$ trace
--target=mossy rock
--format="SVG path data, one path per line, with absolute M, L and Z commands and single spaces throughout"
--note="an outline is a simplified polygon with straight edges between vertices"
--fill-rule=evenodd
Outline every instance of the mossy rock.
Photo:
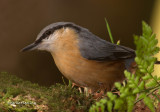
M 76 111 L 85 112 L 89 110 L 89 108 L 93 102 L 93 100 L 91 97 L 87 97 L 83 94 L 79 92 L 77 88 L 72 88 L 67 85 L 59 84 L 53 85 L 50 87 L 39 86 L 38 84 L 32 83 L 28 81 L 25 81 L 13 75 L 11 75 L 5 72 L 1 72 L 0 77 L 0 108 L 0 112 L 42 112 L 40 111 L 47 112 L 51 111 L 54 112 L 69 112 Z

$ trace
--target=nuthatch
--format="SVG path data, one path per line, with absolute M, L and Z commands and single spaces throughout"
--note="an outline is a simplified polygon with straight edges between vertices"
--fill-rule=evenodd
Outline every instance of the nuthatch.
M 114 44 L 104 40 L 93 34 L 88 30 L 73 23 L 69 22 L 57 22 L 59 23 L 54 23 L 49 25 L 42 30 L 38 35 L 37 38 L 34 43 L 31 44 L 22 49 L 22 51 L 27 51 L 36 49 L 41 50 L 45 50 L 51 53 L 56 64 L 61 73 L 68 79 L 75 83 L 75 84 L 83 87 L 87 87 L 89 89 L 93 92 L 94 92 L 100 89 L 109 90 L 111 89 L 115 81 L 122 81 L 124 78 L 124 71 L 125 69 L 129 69 L 134 61 L 135 53 L 135 51 L 129 48 L 119 45 Z

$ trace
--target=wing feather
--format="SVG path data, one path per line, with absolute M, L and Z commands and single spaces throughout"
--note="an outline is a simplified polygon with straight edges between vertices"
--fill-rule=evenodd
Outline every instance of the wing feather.
M 79 37 L 80 35 L 79 40 L 79 48 L 82 56 L 87 59 L 92 60 L 96 60 L 100 61 L 105 60 L 118 60 L 123 59 L 121 60 L 132 58 L 136 57 L 135 56 L 135 52 L 134 50 L 127 47 L 126 47 L 119 45 L 114 44 L 104 40 L 98 37 L 90 32 L 86 29 L 82 29 L 85 31 L 80 32 Z

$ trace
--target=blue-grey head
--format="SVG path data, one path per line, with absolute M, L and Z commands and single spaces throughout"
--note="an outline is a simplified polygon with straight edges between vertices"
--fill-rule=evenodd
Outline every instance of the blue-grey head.
M 58 23 L 53 23 L 47 26 L 41 30 L 36 39 L 33 43 L 27 46 L 21 50 L 22 52 L 27 51 L 38 49 L 39 50 L 43 50 L 50 51 L 51 49 L 53 50 L 54 48 L 50 45 L 53 45 L 55 41 L 58 37 L 62 36 L 64 32 L 66 33 L 68 29 L 72 29 L 76 32 L 80 32 L 83 28 L 73 23 L 69 22 L 56 22 Z

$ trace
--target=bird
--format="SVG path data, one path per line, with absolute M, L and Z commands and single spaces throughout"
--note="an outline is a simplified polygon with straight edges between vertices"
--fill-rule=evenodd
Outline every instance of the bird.
M 110 91 L 113 87 L 114 83 L 118 81 L 121 82 L 125 79 L 124 72 L 127 69 L 129 72 L 134 66 L 135 51 L 133 49 L 120 45 L 114 44 L 102 39 L 89 31 L 88 29 L 75 24 L 76 23 L 68 22 L 57 22 L 49 25 L 42 29 L 33 43 L 25 47 L 21 50 L 22 52 L 34 50 L 42 50 L 50 52 L 53 58 L 56 65 L 61 73 L 68 79 L 80 87 L 85 87 L 87 88 L 93 93 L 100 90 L 105 90 Z

